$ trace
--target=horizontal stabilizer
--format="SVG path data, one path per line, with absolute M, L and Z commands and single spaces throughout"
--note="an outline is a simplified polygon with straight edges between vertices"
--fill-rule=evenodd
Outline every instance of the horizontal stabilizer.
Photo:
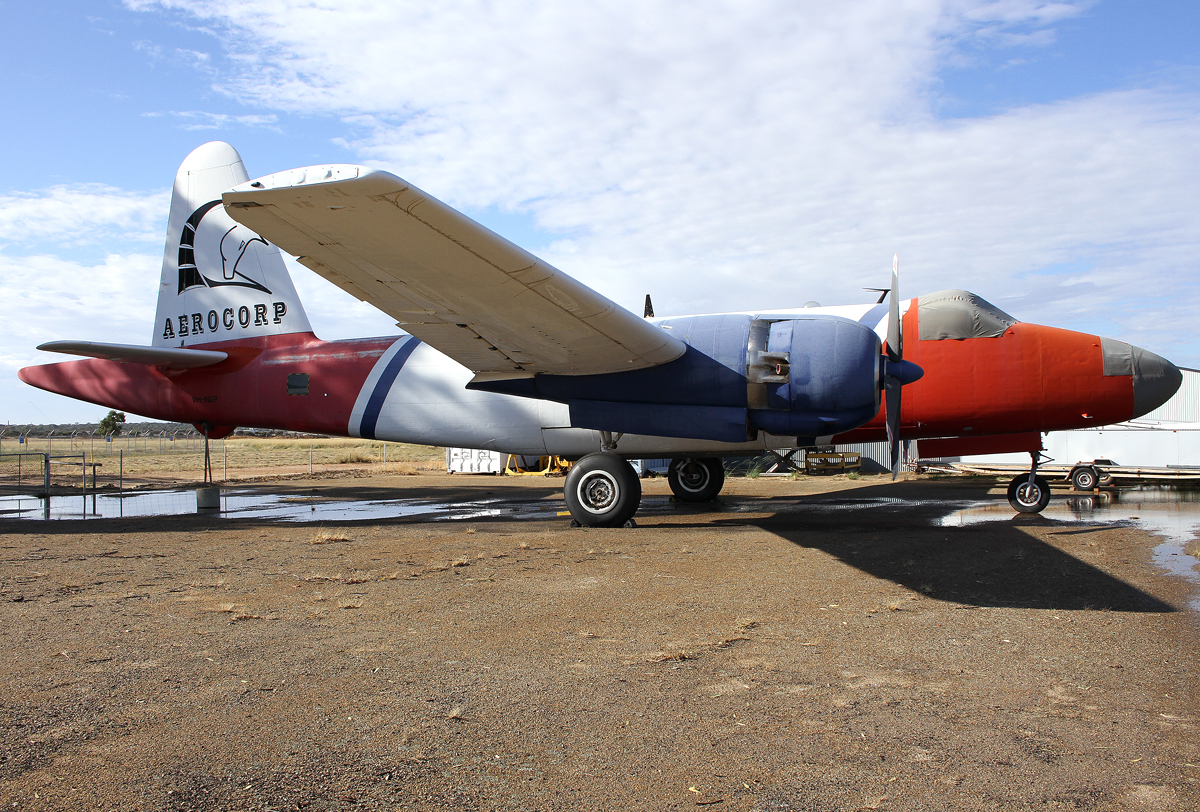
M 37 350 L 60 353 L 175 369 L 189 369 L 210 366 L 225 360 L 228 356 L 226 352 L 216 351 L 117 344 L 83 341 L 54 341 L 38 345 Z

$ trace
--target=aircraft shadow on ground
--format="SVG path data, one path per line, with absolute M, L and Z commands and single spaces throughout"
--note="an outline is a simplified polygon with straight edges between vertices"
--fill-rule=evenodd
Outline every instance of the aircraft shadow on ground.
M 1021 530 L 1030 525 L 1059 528 L 1055 535 L 1080 532 L 1077 525 L 1040 516 L 1016 515 L 1012 519 L 958 526 L 940 526 L 937 521 L 963 505 L 952 499 L 1005 501 L 1003 496 L 986 496 L 980 491 L 938 494 L 944 499 L 930 500 L 928 491 L 922 500 L 906 504 L 895 486 L 884 485 L 815 496 L 764 498 L 759 516 L 731 516 L 694 524 L 698 527 L 754 525 L 793 544 L 822 552 L 875 577 L 886 579 L 936 600 L 983 607 L 1011 607 L 1060 610 L 1103 610 L 1150 613 L 1178 611 L 1172 605 Z

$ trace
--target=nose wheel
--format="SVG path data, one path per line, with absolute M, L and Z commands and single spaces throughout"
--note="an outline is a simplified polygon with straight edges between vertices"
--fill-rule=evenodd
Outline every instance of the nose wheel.
M 1048 504 L 1050 500 L 1050 488 L 1046 480 L 1039 476 L 1033 476 L 1022 474 L 1013 479 L 1009 485 L 1007 493 L 1010 504 L 1014 510 L 1023 513 L 1040 513 Z
M 1018 475 L 1010 482 L 1007 492 L 1008 500 L 1013 509 L 1021 513 L 1040 513 L 1049 503 L 1051 494 L 1048 482 L 1036 474 L 1038 464 L 1042 456 L 1040 452 L 1031 452 L 1032 462 L 1030 473 Z

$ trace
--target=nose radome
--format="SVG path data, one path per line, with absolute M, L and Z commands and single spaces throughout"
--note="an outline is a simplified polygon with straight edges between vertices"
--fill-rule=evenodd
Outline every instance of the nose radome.
M 1133 346 L 1131 352 L 1134 399 L 1134 419 L 1152 411 L 1168 401 L 1178 390 L 1182 382 L 1182 372 L 1168 360 L 1141 348 Z

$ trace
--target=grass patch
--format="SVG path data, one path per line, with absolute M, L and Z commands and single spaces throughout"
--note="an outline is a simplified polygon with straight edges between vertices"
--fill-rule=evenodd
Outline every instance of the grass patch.
M 238 469 L 286 466 L 312 466 L 349 465 L 383 465 L 385 454 L 389 473 L 392 465 L 424 467 L 444 462 L 445 448 L 404 444 L 356 438 L 267 438 L 234 436 L 210 443 L 210 458 L 216 478 L 221 478 L 227 469 L 231 477 Z M 85 439 L 54 438 L 53 454 L 82 453 L 101 466 L 97 472 L 97 483 L 115 481 L 122 464 L 125 476 L 199 472 L 203 470 L 203 440 L 194 438 L 118 437 L 113 443 L 95 442 Z M 27 450 L 44 451 L 47 444 L 42 438 L 32 439 Z

